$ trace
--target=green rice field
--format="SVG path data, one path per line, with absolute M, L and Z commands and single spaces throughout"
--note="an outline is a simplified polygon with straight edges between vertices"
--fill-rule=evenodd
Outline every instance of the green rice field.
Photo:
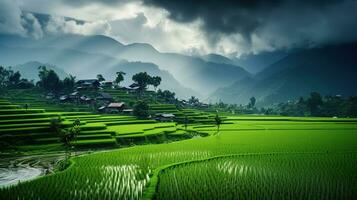
M 122 148 L 72 158 L 70 167 L 65 170 L 30 181 L 0 189 L 0 199 L 354 199 L 357 194 L 357 119 L 308 118 L 249 116 L 251 117 L 229 116 L 225 117 L 218 133 L 215 124 L 207 122 L 212 117 L 192 110 L 179 110 L 193 115 L 198 120 L 189 124 L 186 131 L 182 124 L 171 123 L 159 123 L 148 120 L 137 120 L 129 116 L 103 116 L 86 113 L 55 113 L 37 110 L 25 113 L 2 111 L 0 118 L 9 121 L 13 124 L 21 124 L 21 129 L 0 121 L 2 132 L 7 130 L 7 135 L 14 135 L 18 137 L 39 137 L 46 134 L 46 120 L 53 115 L 61 115 L 69 122 L 78 118 L 83 122 L 81 134 L 75 145 L 91 146 L 99 144 L 114 145 L 124 141 L 132 142 L 139 138 L 153 141 L 161 136 L 178 135 L 193 132 L 204 134 L 208 137 L 194 137 L 190 139 L 167 143 L 155 144 L 147 142 L 131 147 Z M 37 125 L 26 127 L 27 122 Z M 17 123 L 19 114 L 22 121 Z
M 0 135 L 1 139 L 21 150 L 22 149 L 27 149 L 34 146 L 38 147 L 42 146 L 45 148 L 50 145 L 59 147 L 58 136 L 51 132 L 50 123 L 52 119 L 61 118 L 65 127 L 70 127 L 75 120 L 79 119 L 81 123 L 80 129 L 80 133 L 72 143 L 78 147 L 90 148 L 97 147 L 117 147 L 121 145 L 126 145 L 141 142 L 152 142 L 157 141 L 158 137 L 164 139 L 168 137 L 180 137 L 185 134 L 182 127 L 173 122 L 169 123 L 159 123 L 154 120 L 139 120 L 132 116 L 118 115 L 104 115 L 94 114 L 90 112 L 82 112 L 74 111 L 70 112 L 48 111 L 44 109 L 36 108 L 25 109 L 20 105 L 11 103 L 6 100 L 0 100 Z

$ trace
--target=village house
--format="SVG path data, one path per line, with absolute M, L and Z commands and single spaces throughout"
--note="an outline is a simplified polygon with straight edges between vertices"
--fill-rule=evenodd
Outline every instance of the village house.
M 98 89 L 100 85 L 100 82 L 96 79 L 82 79 L 84 80 L 80 80 L 76 82 L 76 89 L 79 90 L 97 89 Z
M 123 109 L 122 112 L 124 114 L 130 115 L 133 114 L 133 109 Z
M 139 89 L 139 85 L 137 83 L 133 83 L 127 87 L 122 87 L 122 89 L 123 89 L 128 93 L 133 93 L 137 91 Z
M 106 108 L 106 112 L 109 113 L 119 113 L 123 111 L 125 106 L 125 103 L 123 102 L 119 102 L 115 103 L 110 103 Z
M 80 102 L 83 104 L 91 104 L 94 100 L 92 98 L 85 96 L 81 96 L 80 98 Z
M 133 84 L 129 85 L 129 89 L 130 88 L 134 90 L 135 90 L 139 89 L 139 85 L 136 83 L 131 83 Z
M 102 113 L 115 114 L 122 113 L 125 109 L 124 110 L 125 106 L 125 103 L 123 102 L 112 102 L 114 103 L 110 103 L 106 106 L 102 106 L 98 108 L 98 111 Z
M 174 121 L 175 117 L 175 115 L 171 113 L 159 113 L 155 114 L 155 115 L 154 119 L 161 122 L 170 122 Z
M 74 101 L 75 101 L 79 100 L 80 96 L 80 93 L 78 91 L 74 91 L 76 92 L 71 92 L 73 93 L 69 94 L 69 98 Z
M 63 95 L 59 97 L 60 102 L 63 103 L 71 101 L 70 100 L 69 96 L 67 95 Z
M 101 85 L 102 88 L 111 89 L 113 88 L 113 82 L 111 81 L 105 81 L 107 82 L 102 82 Z
M 109 94 L 108 93 L 100 92 L 96 98 L 96 100 L 110 103 L 111 102 L 113 101 L 113 97 Z
M 22 80 L 15 86 L 21 89 L 28 89 L 33 87 L 34 85 L 33 83 L 25 79 L 26 80 Z
M 200 107 L 203 108 L 209 108 L 209 104 L 205 103 L 200 103 Z
M 106 106 L 101 106 L 98 108 L 98 112 L 101 113 L 105 113 L 106 111 Z

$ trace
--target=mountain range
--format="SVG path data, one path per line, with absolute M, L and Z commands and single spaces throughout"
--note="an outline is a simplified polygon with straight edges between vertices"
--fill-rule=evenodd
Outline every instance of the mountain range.
M 160 88 L 174 91 L 179 98 L 187 98 L 192 95 L 199 97 L 207 102 L 216 102 L 220 100 L 228 103 L 247 104 L 251 96 L 256 97 L 258 105 L 265 105 L 283 101 L 293 100 L 301 96 L 306 96 L 313 91 L 317 91 L 325 95 L 341 95 L 345 96 L 356 95 L 357 90 L 356 67 L 357 63 L 356 58 L 357 44 L 348 44 L 334 45 L 289 51 L 265 52 L 258 54 L 245 55 L 239 58 L 233 58 L 215 54 L 200 56 L 191 56 L 174 53 L 161 53 L 149 44 L 141 43 L 134 43 L 125 45 L 110 37 L 99 35 L 88 36 L 78 35 L 65 35 L 47 36 L 37 40 L 13 35 L 0 35 L 0 65 L 12 66 L 24 73 L 24 77 L 33 77 L 38 72 L 33 72 L 38 64 L 54 67 L 61 75 L 70 74 L 75 75 L 78 79 L 93 78 L 98 74 L 103 74 L 107 80 L 114 80 L 116 71 L 123 71 L 127 73 L 124 84 L 130 84 L 132 75 L 141 71 L 145 71 L 152 75 L 161 76 L 163 80 Z
M 110 79 L 114 78 L 115 72 L 120 70 L 125 71 L 139 72 L 143 68 L 138 65 L 154 66 L 158 69 L 152 73 L 149 71 L 152 67 L 145 70 L 153 75 L 165 75 L 161 88 L 176 90 L 179 97 L 186 97 L 193 95 L 201 97 L 206 96 L 213 92 L 220 87 L 226 86 L 232 84 L 238 79 L 251 75 L 249 72 L 238 66 L 220 63 L 208 62 L 200 58 L 171 53 L 161 53 L 148 44 L 137 43 L 125 45 L 109 37 L 97 35 L 93 36 L 72 35 L 50 36 L 38 40 L 11 35 L 0 35 L 0 59 L 2 65 L 15 65 L 32 61 L 37 61 L 43 63 L 49 63 L 57 66 L 67 72 L 74 75 L 78 78 L 93 78 L 97 74 L 102 74 Z M 128 68 L 123 68 L 123 66 L 131 66 Z M 138 70 L 134 70 L 131 68 L 137 68 Z M 126 79 L 130 79 L 129 75 Z
M 311 92 L 315 91 L 325 95 L 341 95 L 345 97 L 353 95 L 357 95 L 357 62 L 356 58 L 357 54 L 357 43 L 333 45 L 322 47 L 301 50 L 289 54 L 283 58 L 269 66 L 254 76 L 239 80 L 229 86 L 218 89 L 211 97 L 212 101 L 222 100 L 223 102 L 234 103 L 239 103 L 243 104 L 249 102 L 249 97 L 255 96 L 260 105 L 267 105 L 278 102 L 282 102 L 308 96 Z
M 240 66 L 247 71 L 253 74 L 259 73 L 261 71 L 270 65 L 278 61 L 286 56 L 295 50 L 276 50 L 278 51 L 268 52 L 253 53 L 247 54 L 243 54 L 238 57 L 234 55 L 232 55 L 228 56 L 228 57 L 217 54 L 210 54 L 202 56 L 199 57 L 203 59 L 203 60 L 211 62 L 227 64 L 233 65 Z
M 11 67 L 12 70 L 16 72 L 17 71 L 19 71 L 21 74 L 21 78 L 25 78 L 29 80 L 39 81 L 38 71 L 38 67 L 40 66 L 44 66 L 48 69 L 54 70 L 56 72 L 60 79 L 64 79 L 64 78 L 69 76 L 69 74 L 67 73 L 62 69 L 50 64 L 37 62 L 38 61 L 32 61 L 25 63 L 12 66 Z

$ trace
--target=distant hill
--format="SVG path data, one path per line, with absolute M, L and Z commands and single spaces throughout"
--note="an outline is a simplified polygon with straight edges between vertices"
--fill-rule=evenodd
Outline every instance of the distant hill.
M 216 101 L 220 99 L 226 102 L 246 104 L 251 96 L 255 96 L 260 104 L 268 104 L 297 98 L 301 96 L 306 96 L 312 91 L 317 91 L 327 95 L 341 94 L 346 96 L 356 94 L 356 69 L 357 63 L 355 58 L 357 50 L 357 44 L 339 45 L 287 52 L 279 52 L 254 55 L 248 58 L 249 62 L 266 63 L 274 62 L 257 74 L 253 75 L 237 65 L 237 60 L 214 54 L 208 55 L 200 58 L 173 53 L 161 53 L 148 44 L 137 43 L 126 45 L 106 36 L 84 36 L 76 35 L 52 36 L 37 40 L 10 35 L 0 35 L 0 65 L 11 66 L 35 60 L 41 63 L 51 63 L 66 72 L 74 75 L 78 78 L 91 78 L 101 73 L 109 80 L 113 80 L 117 71 L 123 71 L 128 73 L 126 80 L 130 80 L 133 73 L 145 71 L 153 75 L 158 75 L 163 77 L 161 88 L 174 90 L 180 98 L 184 98 L 193 95 L 203 98 L 209 96 L 208 101 Z
M 232 60 L 230 58 L 217 54 L 206 54 L 208 55 L 201 56 L 199 57 L 208 62 L 220 63 L 225 64 L 236 65 L 236 63 Z
M 289 53 L 288 51 L 280 50 L 282 51 L 266 52 L 262 52 L 255 54 L 252 53 L 248 54 L 244 54 L 239 57 L 235 57 L 235 55 L 228 57 L 217 54 L 209 54 L 202 56 L 199 57 L 207 62 L 211 62 L 225 64 L 238 66 L 253 74 L 256 74 L 260 72 L 272 64 L 280 60 L 284 57 L 288 55 Z M 290 53 L 294 51 L 296 50 L 290 50 Z
M 55 70 L 63 78 L 65 75 L 64 71 L 76 76 L 77 79 L 90 78 L 94 78 L 98 74 L 103 74 L 107 80 L 114 80 L 117 71 L 123 71 L 127 73 L 125 80 L 132 83 L 131 76 L 134 74 L 140 72 L 145 71 L 151 75 L 157 75 L 162 77 L 162 83 L 159 88 L 172 90 L 181 98 L 187 98 L 191 95 L 201 96 L 200 94 L 183 86 L 169 73 L 163 70 L 160 70 L 158 66 L 151 63 L 135 62 L 132 63 L 125 60 L 121 60 L 108 56 L 100 54 L 88 53 L 81 51 L 71 49 L 67 49 L 48 47 L 6 47 L 0 45 L 0 56 L 1 64 L 5 66 L 16 66 L 12 68 L 18 70 L 24 73 L 24 77 L 33 77 L 38 78 L 38 71 L 37 67 L 46 63 L 52 63 L 45 65 Z M 18 63 L 25 63 L 30 60 L 36 60 L 39 62 L 31 62 L 25 65 L 18 65 Z M 51 64 L 55 62 L 57 67 Z
M 236 57 L 232 58 L 232 62 L 236 65 L 242 66 L 243 68 L 251 73 L 256 74 L 260 72 L 268 67 L 272 64 L 280 60 L 289 54 L 289 52 L 281 50 L 282 51 L 266 52 L 261 52 L 257 54 L 244 54 L 239 57 Z
M 13 66 L 11 66 L 12 70 L 14 71 L 18 71 L 21 73 L 21 77 L 29 80 L 33 80 L 37 81 L 39 80 L 38 71 L 38 67 L 40 66 L 44 66 L 48 69 L 51 69 L 55 71 L 61 79 L 63 79 L 69 75 L 63 70 L 55 66 L 50 64 L 46 64 L 35 61 L 31 61 L 26 63 Z
M 137 43 L 127 45 L 118 52 L 111 52 L 110 55 L 131 61 L 137 61 L 153 63 L 159 66 L 159 68 L 167 71 L 173 75 L 181 84 L 198 92 L 204 95 L 208 95 L 218 88 L 220 87 L 229 85 L 238 79 L 243 77 L 250 76 L 251 74 L 239 66 L 228 64 L 206 61 L 200 58 L 189 56 L 173 53 L 162 53 L 158 51 L 149 44 Z
M 240 80 L 230 86 L 219 89 L 211 96 L 211 99 L 216 100 L 220 99 L 226 102 L 235 103 L 248 103 L 250 96 L 255 96 L 260 104 L 268 104 L 296 99 L 301 96 L 307 96 L 310 92 L 315 91 L 322 93 L 324 95 L 342 95 L 344 96 L 357 95 L 357 61 L 356 56 L 357 48 L 357 44 L 344 44 L 304 50 L 292 53 L 275 63 L 271 65 L 256 75 L 252 78 Z
M 239 79 L 252 75 L 241 67 L 234 65 L 221 63 L 209 62 L 199 58 L 172 53 L 161 53 L 148 44 L 137 43 L 125 45 L 111 38 L 104 36 L 85 36 L 77 35 L 49 36 L 39 40 L 10 35 L 0 35 L 0 53 L 4 53 L 0 57 L 1 61 L 5 64 L 11 65 L 36 60 L 47 63 L 52 63 L 63 68 L 66 71 L 79 77 L 92 77 L 97 73 L 103 73 L 125 60 L 132 62 L 152 63 L 158 66 L 162 70 L 166 71 L 172 75 L 178 82 L 186 88 L 191 88 L 191 93 L 186 93 L 186 95 L 207 95 L 213 92 L 220 87 L 224 87 L 232 84 Z
M 181 85 L 170 73 L 164 70 L 160 70 L 158 66 L 152 63 L 136 62 L 123 62 L 117 66 L 115 66 L 108 70 L 106 76 L 109 76 L 109 74 L 114 74 L 118 71 L 122 71 L 126 72 L 125 79 L 122 85 L 128 85 L 132 83 L 132 81 L 131 77 L 135 74 L 141 71 L 146 71 L 149 75 L 156 76 L 160 76 L 162 79 L 161 86 L 160 84 L 159 88 L 164 89 L 166 89 L 174 92 L 179 96 L 182 98 L 189 98 L 191 94 L 195 94 L 199 96 L 201 95 L 199 94 L 198 94 L 194 91 Z

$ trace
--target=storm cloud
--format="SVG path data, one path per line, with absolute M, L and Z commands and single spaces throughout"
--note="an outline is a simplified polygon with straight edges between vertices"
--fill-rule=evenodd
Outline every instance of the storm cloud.
M 40 24 L 40 19 L 32 13 L 21 10 L 20 6 L 18 5 L 16 1 L 10 0 L 0 0 L 0 33 L 9 34 L 14 34 L 27 37 L 32 37 L 36 39 L 42 38 L 46 34 L 58 35 L 59 34 L 80 34 L 84 35 L 103 34 L 109 34 L 110 30 L 110 25 L 105 21 L 100 20 L 93 22 L 87 22 L 83 21 L 81 22 L 77 20 L 60 16 L 49 16 L 45 21 L 45 23 Z
M 116 38 L 125 43 L 138 42 L 146 42 L 151 44 L 161 51 L 194 54 L 216 53 L 231 56 L 237 56 L 245 54 L 296 48 L 306 48 L 323 45 L 353 42 L 357 42 L 357 0 L 207 0 L 194 0 L 190 1 L 174 0 L 54 0 L 49 3 L 45 0 L 16 0 L 21 3 L 22 9 L 52 15 L 51 25 L 43 28 L 43 34 L 50 33 L 104 34 Z M 0 19 L 0 31 L 15 32 L 26 34 L 27 31 L 22 24 L 24 16 L 19 16 L 20 10 L 14 8 L 15 12 L 4 12 L 0 15 L 8 15 Z M 86 24 L 80 24 L 59 16 L 70 17 L 77 19 L 84 20 Z M 42 32 L 38 31 L 30 34 L 36 37 L 42 36 Z M 32 21 L 33 31 L 38 30 L 37 23 Z M 31 22 L 32 17 L 28 16 L 26 20 Z M 9 2 L 12 0 L 0 0 L 1 1 Z
M 22 24 L 22 18 L 21 16 L 22 12 L 14 1 L 3 0 L 1 1 L 0 2 L 0 33 L 14 34 L 25 35 L 26 31 Z
M 231 37 L 230 42 L 238 41 L 242 44 L 246 45 L 246 49 L 267 50 L 273 50 L 277 48 L 288 48 L 306 46 L 311 46 L 335 43 L 357 41 L 357 0 L 273 0 L 269 1 L 263 0 L 200 0 L 190 1 L 172 0 L 168 1 L 164 0 L 143 0 L 146 5 L 163 8 L 169 12 L 169 18 L 181 23 L 190 23 L 198 20 L 202 22 L 201 28 L 207 35 L 213 46 L 222 41 L 222 37 Z

